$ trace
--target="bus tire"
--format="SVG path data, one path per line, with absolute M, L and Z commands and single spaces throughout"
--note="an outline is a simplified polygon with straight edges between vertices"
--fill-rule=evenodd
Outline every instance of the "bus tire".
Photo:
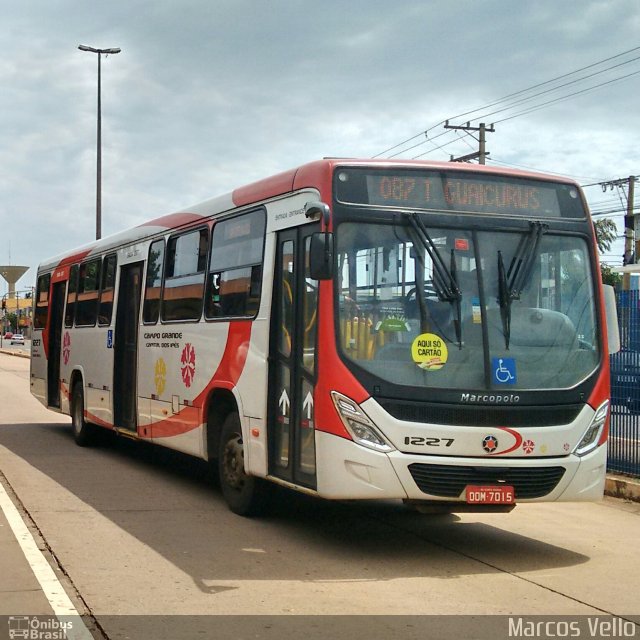
M 233 411 L 227 415 L 222 426 L 219 451 L 218 465 L 220 485 L 223 496 L 231 511 L 239 515 L 247 517 L 261 514 L 265 512 L 267 508 L 268 496 L 270 488 L 266 481 L 246 474 L 244 467 L 244 446 L 239 416 L 237 412 Z
M 84 447 L 89 446 L 95 443 L 95 429 L 93 425 L 85 421 L 84 414 L 84 395 L 82 383 L 79 381 L 74 384 L 72 395 L 72 424 L 74 439 L 77 445 Z

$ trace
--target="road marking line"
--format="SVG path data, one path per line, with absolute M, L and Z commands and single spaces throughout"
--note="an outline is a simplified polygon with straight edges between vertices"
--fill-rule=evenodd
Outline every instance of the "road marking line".
M 20 547 L 55 614 L 63 622 L 68 622 L 67 617 L 73 617 L 73 628 L 66 630 L 66 638 L 91 639 L 94 638 L 84 624 L 80 615 L 68 596 L 49 563 L 37 546 L 36 542 L 20 514 L 7 493 L 4 487 L 0 482 L 0 506 Z

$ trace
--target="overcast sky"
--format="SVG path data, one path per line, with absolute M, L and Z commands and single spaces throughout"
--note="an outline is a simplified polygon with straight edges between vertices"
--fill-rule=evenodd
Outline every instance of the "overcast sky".
M 456 124 L 477 116 L 496 123 L 486 142 L 492 161 L 570 175 L 585 185 L 640 173 L 637 160 L 640 74 L 640 26 L 640 3 L 636 0 L 365 0 L 111 0 L 102 3 L 65 0 L 2 1 L 0 77 L 0 264 L 23 264 L 31 267 L 17 288 L 31 287 L 39 261 L 95 239 L 97 56 L 77 50 L 78 43 L 100 48 L 121 47 L 122 53 L 102 59 L 103 236 L 228 191 L 243 184 L 324 156 L 372 157 L 429 129 L 431 139 L 444 131 L 439 122 L 582 68 L 590 68 L 511 99 L 542 95 L 493 115 L 506 102 L 451 121 Z M 452 132 L 430 143 L 424 134 L 385 154 L 439 160 L 472 152 L 477 144 L 470 137 Z M 619 194 L 594 186 L 585 190 L 595 210 L 621 209 Z M 506 121 L 510 116 L 578 91 L 584 92 Z M 620 265 L 621 244 L 605 260 Z M 429 151 L 455 138 L 458 142 Z

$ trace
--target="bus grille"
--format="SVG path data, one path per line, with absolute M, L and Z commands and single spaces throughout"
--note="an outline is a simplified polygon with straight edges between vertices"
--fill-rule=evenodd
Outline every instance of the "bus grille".
M 375 398 L 389 414 L 400 420 L 447 425 L 490 427 L 508 425 L 513 427 L 546 426 L 568 424 L 574 421 L 584 405 L 542 406 L 496 406 L 478 405 L 466 406 L 419 402 L 389 400 L 382 398 Z
M 482 485 L 505 484 L 514 487 L 516 499 L 526 499 L 543 497 L 553 491 L 565 473 L 565 467 L 483 467 L 459 466 L 413 463 L 408 468 L 413 478 L 420 490 L 433 496 L 455 498 L 459 497 L 467 485 Z

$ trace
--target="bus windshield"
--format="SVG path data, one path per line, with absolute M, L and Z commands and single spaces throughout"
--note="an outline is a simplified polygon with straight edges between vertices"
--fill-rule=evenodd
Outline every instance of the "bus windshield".
M 447 226 L 447 218 L 413 213 L 392 224 L 344 222 L 337 227 L 339 337 L 340 351 L 345 359 L 382 380 L 403 386 L 442 389 L 567 389 L 580 383 L 597 367 L 600 357 L 596 331 L 596 312 L 588 245 L 584 236 L 555 233 L 545 225 L 526 221 L 518 229 L 490 228 L 475 230 Z

